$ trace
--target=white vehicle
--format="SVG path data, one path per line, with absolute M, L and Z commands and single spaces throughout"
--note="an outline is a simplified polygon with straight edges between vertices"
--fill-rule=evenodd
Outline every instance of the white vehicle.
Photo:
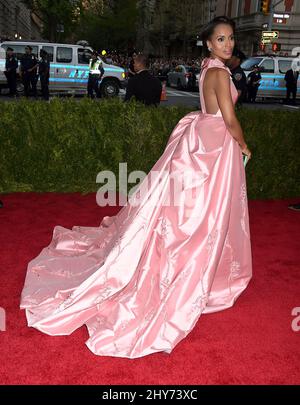
M 193 69 L 191 66 L 179 65 L 172 70 L 168 73 L 167 77 L 168 79 L 167 84 L 171 87 L 176 87 L 180 90 L 189 88 L 189 80 L 192 74 Z M 198 68 L 194 68 L 196 78 L 195 79 L 195 88 L 198 88 L 200 71 Z
M 48 53 L 50 64 L 50 68 L 49 91 L 55 93 L 86 94 L 89 71 L 89 62 L 93 49 L 89 46 L 41 42 L 27 41 L 5 41 L 0 44 L 0 89 L 7 87 L 7 82 L 4 74 L 5 66 L 6 51 L 7 47 L 12 47 L 16 56 L 19 61 L 25 52 L 25 46 L 29 44 L 32 48 L 32 53 L 39 59 L 40 51 L 42 48 Z M 100 84 L 100 90 L 102 95 L 109 97 L 118 95 L 119 89 L 124 87 L 125 83 L 125 70 L 118 66 L 107 64 L 102 61 L 105 72 Z M 23 85 L 18 78 L 17 89 L 18 93 L 23 93 Z M 38 89 L 40 85 L 38 81 Z
M 268 56 L 254 56 L 244 61 L 241 65 L 245 72 L 246 76 L 252 71 L 254 65 L 258 65 L 262 79 L 257 93 L 257 97 L 266 98 L 277 98 L 284 99 L 286 96 L 286 83 L 284 79 L 287 70 L 291 69 L 292 64 L 296 59 L 292 57 Z M 298 89 L 296 97 L 300 99 L 300 75 L 297 84 Z

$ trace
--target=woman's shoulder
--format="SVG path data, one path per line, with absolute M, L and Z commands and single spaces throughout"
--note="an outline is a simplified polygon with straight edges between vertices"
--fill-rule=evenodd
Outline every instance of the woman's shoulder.
M 222 80 L 226 79 L 226 80 L 230 77 L 230 73 L 227 67 L 215 66 L 209 68 L 206 73 L 206 77 L 210 80 Z

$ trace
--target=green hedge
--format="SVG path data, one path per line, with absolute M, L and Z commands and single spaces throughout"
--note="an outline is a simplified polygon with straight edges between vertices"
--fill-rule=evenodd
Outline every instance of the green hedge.
M 162 153 L 172 131 L 178 120 L 192 109 L 184 107 L 173 107 L 147 108 L 138 103 L 125 104 L 117 99 L 97 102 L 91 100 L 55 99 L 50 103 L 26 101 L 4 102 L 0 104 L 1 121 L 0 132 L 0 193 L 20 191 L 57 191 L 66 192 L 75 191 L 88 192 L 95 191 L 101 186 L 95 182 L 97 173 L 103 170 L 111 170 L 118 174 L 119 162 L 128 162 L 128 171 L 141 170 L 148 172 Z M 250 110 L 245 108 L 237 112 L 245 134 L 246 139 L 253 152 L 253 158 L 247 167 L 248 192 L 249 198 L 279 198 L 300 196 L 299 171 L 300 144 L 299 139 L 300 113 L 277 110 Z

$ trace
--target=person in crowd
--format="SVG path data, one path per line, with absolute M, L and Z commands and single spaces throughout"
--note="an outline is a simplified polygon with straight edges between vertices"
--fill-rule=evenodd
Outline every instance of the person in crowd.
M 292 102 L 291 103 L 295 105 L 296 103 L 297 83 L 299 75 L 299 71 L 296 70 L 291 68 L 285 73 L 286 89 L 286 102 L 288 103 Z M 290 100 L 290 97 L 292 93 L 292 100 Z
M 134 67 L 134 61 L 137 56 L 137 53 L 135 52 L 133 52 L 131 58 L 131 59 L 129 63 L 128 70 L 128 77 L 130 78 L 134 76 L 135 76 L 136 73 Z
M 248 101 L 248 102 L 253 103 L 255 103 L 258 89 L 260 85 L 261 77 L 261 75 L 259 71 L 259 66 L 254 64 L 252 72 L 248 75 L 247 81 Z
M 233 54 L 227 65 L 230 69 L 232 74 L 232 79 L 235 86 L 238 92 L 238 100 L 237 102 L 240 106 L 244 100 L 245 101 L 246 96 L 247 92 L 247 81 L 246 76 L 243 69 L 242 70 L 241 64 L 246 58 L 245 54 L 238 49 L 236 47 L 233 52 Z
M 89 97 L 93 99 L 95 97 L 94 92 L 99 99 L 101 96 L 101 92 L 99 88 L 99 85 L 105 72 L 101 61 L 98 56 L 98 52 L 94 51 L 90 60 L 89 65 L 89 73 L 88 84 L 87 88 L 88 96 Z
M 29 98 L 31 91 L 35 98 L 37 95 L 37 87 L 36 89 L 38 75 L 37 77 L 38 60 L 35 55 L 32 54 L 32 47 L 28 45 L 25 48 L 25 53 L 22 57 L 20 63 L 20 75 L 24 84 L 24 88 L 25 96 Z
M 188 83 L 188 89 L 191 90 L 195 90 L 196 86 L 196 82 L 197 78 L 196 75 L 196 71 L 197 71 L 195 63 L 193 62 L 191 65 L 189 72 Z
M 17 82 L 17 75 L 18 61 L 14 54 L 14 52 L 13 48 L 9 47 L 7 49 L 6 56 L 5 69 L 4 73 L 6 77 L 8 86 L 9 88 L 9 95 L 12 96 L 16 96 L 17 92 L 16 88 Z
M 48 58 L 48 54 L 45 50 L 41 49 L 40 54 L 41 60 L 40 58 L 39 65 L 39 74 L 41 85 L 41 90 L 43 99 L 47 101 L 49 100 L 49 87 L 50 67 L 50 63 Z
M 162 89 L 162 85 L 159 79 L 152 76 L 148 70 L 149 64 L 148 58 L 144 55 L 138 54 L 134 60 L 134 69 L 137 74 L 129 79 L 125 99 L 125 101 L 129 101 L 131 98 L 135 97 L 137 101 L 141 101 L 146 105 L 154 105 L 158 106 L 160 102 L 161 95 Z

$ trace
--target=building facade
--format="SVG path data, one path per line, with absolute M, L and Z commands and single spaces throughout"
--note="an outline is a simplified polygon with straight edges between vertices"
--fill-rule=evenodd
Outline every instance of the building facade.
M 32 14 L 30 10 L 24 5 L 21 0 L 0 0 L 0 40 L 11 40 L 15 39 L 32 40 L 37 40 L 41 39 L 41 30 L 40 21 L 37 16 Z
M 205 1 L 197 0 L 189 0 L 187 3 L 180 0 L 140 0 L 138 3 L 140 14 L 137 39 L 137 48 L 142 51 L 154 55 L 167 57 L 172 56 L 185 56 L 199 53 L 199 48 L 197 48 L 197 36 L 204 22 L 208 20 L 209 16 L 209 10 Z
M 264 50 L 260 49 L 262 31 L 274 30 L 279 32 L 279 38 L 272 41 L 280 44 L 280 51 L 277 52 L 278 55 L 291 55 L 291 52 L 294 47 L 300 46 L 300 1 L 294 0 L 284 0 L 276 6 L 272 17 L 270 12 L 265 15 L 261 10 L 262 4 L 262 0 L 229 0 L 219 2 L 216 11 L 218 15 L 225 14 L 235 20 L 237 29 L 237 37 L 241 48 L 247 55 L 268 53 L 272 52 L 272 45 L 266 45 Z M 278 0 L 273 0 L 273 4 L 278 3 Z M 271 1 L 269 1 L 269 6 L 271 6 Z M 264 26 L 268 23 L 268 27 Z
M 137 45 L 139 50 L 152 54 L 166 57 L 173 56 L 201 56 L 201 47 L 197 46 L 197 37 L 206 23 L 216 16 L 227 15 L 235 20 L 237 29 L 236 34 L 239 47 L 248 55 L 272 52 L 271 46 L 267 44 L 264 50 L 260 49 L 262 31 L 269 28 L 263 28 L 263 24 L 270 24 L 270 13 L 266 14 L 262 13 L 262 0 L 190 0 L 186 2 L 179 0 L 141 0 L 137 2 L 141 11 L 138 30 Z M 276 17 L 271 19 L 272 29 L 279 32 L 279 37 L 277 41 L 281 48 L 278 54 L 283 55 L 290 55 L 293 48 L 300 45 L 300 0 L 283 0 L 275 9 Z M 274 4 L 280 0 L 273 0 Z

